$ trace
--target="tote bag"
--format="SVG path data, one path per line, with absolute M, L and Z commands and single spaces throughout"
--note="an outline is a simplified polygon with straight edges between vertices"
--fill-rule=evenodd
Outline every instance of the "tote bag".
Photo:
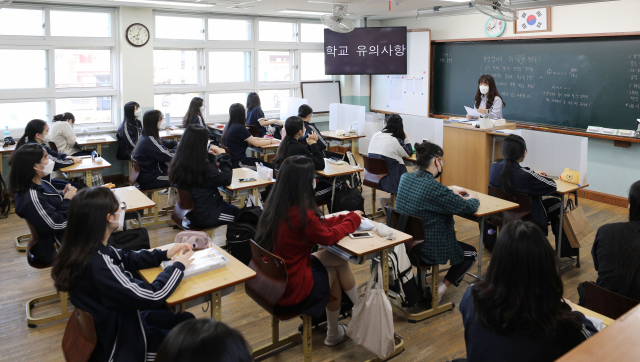
M 369 280 L 359 291 L 359 298 L 357 303 L 353 309 L 353 316 L 346 334 L 356 343 L 376 354 L 380 359 L 384 360 L 394 352 L 395 348 L 393 318 L 391 305 L 380 283 L 375 281 L 378 274 L 379 276 L 378 280 L 382 281 L 382 272 L 381 265 L 379 262 L 377 267 L 372 274 Z
M 594 231 L 589 222 L 581 206 L 575 206 L 573 200 L 569 200 L 567 207 L 565 210 L 563 222 L 563 229 L 572 248 L 579 248 L 585 246 L 594 240 Z

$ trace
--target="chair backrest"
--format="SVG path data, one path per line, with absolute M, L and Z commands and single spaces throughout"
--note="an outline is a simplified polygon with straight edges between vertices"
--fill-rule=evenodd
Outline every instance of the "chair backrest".
M 138 177 L 140 173 L 140 168 L 138 163 L 135 159 L 131 159 L 132 164 L 132 168 L 131 168 L 129 177 L 129 181 L 131 185 L 135 185 Z
M 39 240 L 38 234 L 34 226 L 25 220 L 30 231 L 31 235 L 27 245 L 27 251 L 26 249 L 27 256 L 27 260 L 29 265 L 34 268 L 42 269 L 50 267 L 52 265 L 42 263 L 42 258 L 39 258 L 30 251 L 35 247 Z
M 282 296 L 287 285 L 288 279 L 285 263 L 282 259 L 260 247 L 255 241 L 251 240 L 251 244 L 252 258 L 249 267 L 257 273 L 256 277 L 250 280 L 245 282 L 245 292 L 264 309 L 272 314 L 275 306 Z
M 488 186 L 488 195 L 495 197 L 518 204 L 520 206 L 516 209 L 508 210 L 503 212 L 502 224 L 505 225 L 510 222 L 515 220 L 519 220 L 532 212 L 532 207 L 530 199 L 528 195 L 521 193 L 511 195 L 504 192 L 500 189 L 492 186 Z
M 188 220 L 185 220 L 186 215 L 190 212 L 194 210 L 195 206 L 192 197 L 187 189 L 177 189 L 178 198 L 177 202 L 172 213 L 171 218 L 175 223 L 181 227 L 188 227 Z
M 97 339 L 94 322 L 90 314 L 75 307 L 75 309 L 72 313 L 66 326 L 62 341 L 62 349 L 66 362 L 88 362 L 97 343 Z
M 48 143 L 49 145 L 49 149 L 50 147 L 53 151 L 58 152 L 57 146 L 56 145 L 53 141 L 49 141 Z
M 425 241 L 425 235 L 424 226 L 422 221 L 419 217 L 411 216 L 409 214 L 405 230 L 400 230 L 412 236 L 412 240 L 405 242 L 405 247 L 408 255 L 411 255 L 411 250 L 417 245 Z M 389 218 L 388 226 L 395 229 L 397 227 L 400 217 L 401 213 L 392 209 L 393 208 L 387 207 L 387 214 L 390 215 Z
M 389 174 L 388 166 L 385 160 L 381 159 L 374 158 L 362 155 L 364 166 L 364 176 L 363 185 L 370 187 L 379 187 L 380 180 Z
M 586 302 L 585 308 L 613 319 L 617 319 L 640 303 L 640 302 L 610 291 L 598 286 L 594 282 L 585 281 Z
M 253 125 L 247 125 L 246 127 L 249 131 L 253 137 L 260 137 L 259 134 L 257 127 Z

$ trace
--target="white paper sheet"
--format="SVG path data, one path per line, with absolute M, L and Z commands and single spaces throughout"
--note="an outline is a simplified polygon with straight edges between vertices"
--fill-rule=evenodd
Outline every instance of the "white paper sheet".
M 391 109 L 398 110 L 403 110 L 403 80 L 401 76 L 389 76 L 387 79 L 387 107 Z
M 423 88 L 422 84 L 423 82 L 423 78 L 415 78 L 414 81 L 414 93 L 418 95 L 423 95 Z
M 467 114 L 472 115 L 470 116 L 478 118 L 483 116 L 483 115 L 479 113 L 476 109 L 465 106 L 465 108 L 467 112 Z

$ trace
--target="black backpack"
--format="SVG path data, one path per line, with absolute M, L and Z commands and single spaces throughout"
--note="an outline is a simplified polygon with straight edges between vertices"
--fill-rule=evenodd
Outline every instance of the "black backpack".
M 347 188 L 342 190 L 336 191 L 333 202 L 333 206 L 331 212 L 334 213 L 344 211 L 354 211 L 358 210 L 364 212 L 364 198 L 361 193 L 359 189 L 355 188 Z
M 258 221 L 262 213 L 262 208 L 255 206 L 242 208 L 236 216 L 233 222 L 227 225 L 226 237 L 227 241 L 225 248 L 231 255 L 242 262 L 246 265 L 249 265 L 252 256 L 250 244 L 250 240 L 254 239 L 257 232 L 257 227 Z
M 11 204 L 9 198 L 8 193 L 5 182 L 4 181 L 1 174 L 0 175 L 0 211 L 2 215 L 6 218 L 7 218 L 11 207 Z
M 127 252 L 132 251 L 146 250 L 151 248 L 149 236 L 147 230 L 144 228 L 138 228 L 136 229 L 126 230 L 112 233 L 108 240 L 108 245 L 112 246 L 117 249 L 121 249 Z

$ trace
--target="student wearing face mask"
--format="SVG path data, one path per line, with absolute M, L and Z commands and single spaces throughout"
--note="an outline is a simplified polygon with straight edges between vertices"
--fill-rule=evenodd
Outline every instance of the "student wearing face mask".
M 182 127 L 185 128 L 192 124 L 198 125 L 204 127 L 209 133 L 208 137 L 214 145 L 219 146 L 219 142 L 215 136 L 211 134 L 204 120 L 205 108 L 203 99 L 198 97 L 194 97 L 191 101 L 188 110 L 183 119 Z
M 274 119 L 270 120 L 266 119 L 264 113 L 261 108 L 261 101 L 259 95 L 254 92 L 250 92 L 247 98 L 246 107 L 247 111 L 246 120 L 246 125 L 251 125 L 256 127 L 261 138 L 267 134 L 267 126 L 274 124 L 278 124 L 283 127 L 283 121 Z
M 142 190 L 148 190 L 160 188 L 168 188 L 170 185 L 168 174 L 168 166 L 174 156 L 178 142 L 162 140 L 159 136 L 159 130 L 164 128 L 164 115 L 156 109 L 145 112 L 143 119 L 143 127 L 142 136 L 133 152 L 133 159 L 138 162 L 140 169 L 140 173 L 138 177 L 137 182 Z
M 51 128 L 51 139 L 54 143 L 59 153 L 62 153 L 78 157 L 87 155 L 91 155 L 91 151 L 87 151 L 81 150 L 79 145 L 76 142 L 76 136 L 73 130 L 73 126 L 75 123 L 75 118 L 72 113 L 66 112 L 66 113 L 57 115 L 53 117 L 53 124 Z
M 45 265 L 50 265 L 62 241 L 67 223 L 67 210 L 70 200 L 76 195 L 76 188 L 68 185 L 61 194 L 46 178 L 53 170 L 54 162 L 49 159 L 46 150 L 38 144 L 26 144 L 15 151 L 9 177 L 9 189 L 14 195 L 16 214 L 25 219 L 35 228 L 38 234 L 39 241 L 30 251 L 37 261 Z
M 131 155 L 142 133 L 142 122 L 138 119 L 142 116 L 142 112 L 138 103 L 132 101 L 124 105 L 124 119 L 119 128 L 117 133 L 118 147 L 116 158 L 119 160 L 125 160 L 129 161 L 131 159 Z
M 154 361 L 161 342 L 173 327 L 186 320 L 195 318 L 192 314 L 187 312 L 175 314 L 166 307 L 166 300 L 175 290 L 183 278 L 185 269 L 190 266 L 193 253 L 190 245 L 178 243 L 167 249 L 144 250 L 127 252 L 108 246 L 107 242 L 112 232 L 118 229 L 124 222 L 125 203 L 120 203 L 108 188 L 94 187 L 81 190 L 68 205 L 68 224 L 62 245 L 55 259 L 51 273 L 56 289 L 60 292 L 67 292 L 74 306 L 90 314 L 94 323 L 97 343 L 89 360 L 96 361 Z M 147 283 L 135 277 L 137 271 L 158 266 L 173 257 L 175 262 L 163 270 L 152 283 Z
M 475 99 L 474 108 L 480 113 L 491 119 L 499 119 L 503 118 L 502 110 L 506 105 L 499 93 L 496 86 L 494 79 L 491 75 L 482 75 L 478 81 L 478 87 Z M 467 114 L 467 119 L 472 119 L 475 118 Z
M 418 171 L 403 174 L 400 181 L 396 203 L 396 211 L 422 218 L 427 242 L 419 244 L 415 249 L 423 264 L 445 264 L 449 262 L 451 266 L 448 272 L 438 287 L 438 299 L 441 300 L 443 293 L 452 285 L 458 286 L 465 274 L 473 265 L 478 257 L 474 247 L 457 240 L 454 227 L 454 215 L 467 215 L 475 213 L 478 209 L 480 202 L 474 193 L 465 195 L 462 191 L 452 190 L 435 180 L 442 174 L 445 163 L 443 159 L 444 153 L 441 147 L 429 142 L 414 145 L 416 151 Z

